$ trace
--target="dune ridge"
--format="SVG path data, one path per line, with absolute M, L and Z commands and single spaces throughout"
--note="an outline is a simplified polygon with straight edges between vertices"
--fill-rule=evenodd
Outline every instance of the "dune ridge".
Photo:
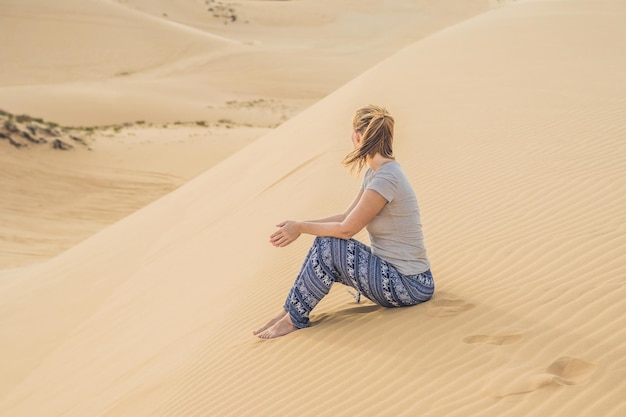
M 2 223 L 0 242 L 0 268 L 21 266 L 50 258 L 100 229 L 172 190 L 237 149 L 293 116 L 370 65 L 413 40 L 489 7 L 482 0 L 413 1 L 334 2 L 307 0 L 295 2 L 238 2 L 183 0 L 177 2 L 153 0 L 96 0 L 55 3 L 39 0 L 26 0 L 21 2 L 7 1 L 0 19 L 0 51 L 6 59 L 0 69 L 1 124 L 10 115 L 33 120 L 45 119 L 48 126 L 70 126 L 70 133 L 87 141 L 92 153 L 74 152 L 64 156 L 39 152 L 0 152 L 0 169 L 12 179 L 0 183 Z M 0 147 L 9 142 L 16 146 L 36 146 L 19 132 L 1 138 Z M 51 132 L 48 143 L 39 136 L 33 140 L 65 147 L 74 142 Z M 353 27 L 366 24 L 377 31 L 354 31 Z M 238 15 L 236 22 L 230 22 L 227 13 Z M 120 184 L 120 178 L 132 185 Z
M 568 0 L 519 2 L 486 13 L 412 44 L 183 186 L 0 289 L 3 357 L 15 357 L 0 388 L 0 411 L 6 416 L 108 416 L 299 415 L 308 416 L 389 415 L 410 416 L 622 415 L 626 374 L 624 320 L 625 203 L 626 129 L 620 117 L 626 107 L 626 59 L 621 52 L 626 9 L 620 1 L 589 2 Z M 432 301 L 412 308 L 385 310 L 366 301 L 358 304 L 339 286 L 316 308 L 312 327 L 274 341 L 258 341 L 248 332 L 279 309 L 311 239 L 307 236 L 281 251 L 266 244 L 273 224 L 288 217 L 311 218 L 342 210 L 357 190 L 359 180 L 348 175 L 338 163 L 349 149 L 350 119 L 355 107 L 372 102 L 387 106 L 397 120 L 396 153 L 418 192 L 437 291 Z
M 484 0 L 443 0 L 435 4 L 426 0 L 382 2 L 339 2 L 306 0 L 295 2 L 247 2 L 182 0 L 177 2 L 92 0 L 52 3 L 42 0 L 10 1 L 0 19 L 0 36 L 20 41 L 3 43 L 0 49 L 7 62 L 0 68 L 0 90 L 4 109 L 16 114 L 28 114 L 66 125 L 103 125 L 143 120 L 156 123 L 197 120 L 213 122 L 226 117 L 241 123 L 252 123 L 271 118 L 273 125 L 288 119 L 396 50 L 437 30 L 486 10 L 489 6 Z M 265 111 L 247 108 L 237 113 L 225 104 L 230 101 L 252 101 L 260 98 L 274 100 L 284 108 L 277 118 Z M 249 16 L 228 24 L 208 10 L 217 6 L 237 9 L 236 13 Z M 365 24 L 370 31 L 353 30 Z
M 340 2 L 309 0 L 294 2 L 235 2 L 216 0 L 100 0 L 57 2 L 29 0 L 4 2 L 0 23 L 0 52 L 6 58 L 0 68 L 0 123 L 6 123 L 6 116 L 34 120 L 46 119 L 46 127 L 57 126 L 47 134 L 31 140 L 23 134 L 30 129 L 39 136 L 35 123 L 4 137 L 0 128 L 0 167 L 6 180 L 0 183 L 0 268 L 24 266 L 49 259 L 111 223 L 167 193 L 310 105 L 376 62 L 414 40 L 490 7 L 484 0 L 403 1 Z M 94 152 L 68 152 L 67 156 L 30 150 L 35 147 L 64 149 L 75 142 L 61 127 L 87 144 Z M 21 155 L 3 148 L 6 143 L 25 148 Z M 353 30 L 367 26 L 370 30 Z

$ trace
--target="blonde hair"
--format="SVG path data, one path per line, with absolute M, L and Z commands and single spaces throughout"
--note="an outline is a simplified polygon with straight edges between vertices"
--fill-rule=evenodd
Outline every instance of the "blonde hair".
M 374 157 L 377 153 L 386 158 L 394 159 L 392 146 L 393 142 L 394 124 L 394 119 L 385 108 L 373 105 L 369 105 L 357 110 L 353 119 L 353 130 L 361 134 L 361 141 L 360 145 L 347 155 L 342 162 L 346 166 L 350 167 L 350 171 L 359 173 L 365 165 L 368 157 Z

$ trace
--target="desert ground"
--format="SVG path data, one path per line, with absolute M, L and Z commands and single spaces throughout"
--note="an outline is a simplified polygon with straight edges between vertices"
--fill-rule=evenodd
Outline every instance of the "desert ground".
M 456 1 L 263 1 L 69 0 L 58 2 L 0 0 L 0 48 L 5 59 L 0 67 L 0 175 L 0 372 L 0 416 L 499 416 L 622 416 L 626 411 L 626 309 L 626 124 L 626 3 L 616 0 Z M 267 239 L 281 220 L 317 218 L 343 211 L 359 189 L 360 179 L 339 164 L 350 148 L 351 118 L 356 108 L 371 103 L 385 106 L 396 119 L 395 153 L 417 193 L 436 289 L 433 300 L 411 308 L 385 309 L 365 300 L 358 303 L 338 284 L 313 312 L 311 327 L 274 340 L 260 340 L 250 333 L 279 310 L 313 239 L 307 234 L 286 248 L 272 248 Z M 355 237 L 367 243 L 364 230 Z
M 394 1 L 388 5 L 381 1 L 254 1 L 232 2 L 197 0 L 109 0 L 19 1 L 3 0 L 0 18 L 1 53 L 5 58 L 0 69 L 0 126 L 11 116 L 23 116 L 44 122 L 34 138 L 46 140 L 37 146 L 22 136 L 34 122 L 16 123 L 18 134 L 0 129 L 18 144 L 31 145 L 17 153 L 0 135 L 2 176 L 21 180 L 0 182 L 2 222 L 0 226 L 0 268 L 14 268 L 50 258 L 188 181 L 308 107 L 396 51 L 430 33 L 491 8 L 489 2 L 449 0 L 437 2 Z M 73 147 L 73 152 L 47 152 L 57 139 Z M 71 135 L 87 142 L 88 147 L 74 141 Z

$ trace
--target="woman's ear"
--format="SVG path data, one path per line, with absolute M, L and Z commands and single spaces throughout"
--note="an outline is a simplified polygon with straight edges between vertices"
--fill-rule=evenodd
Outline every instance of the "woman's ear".
M 352 136 L 352 140 L 355 147 L 359 146 L 361 144 L 362 136 L 360 132 L 354 131 Z

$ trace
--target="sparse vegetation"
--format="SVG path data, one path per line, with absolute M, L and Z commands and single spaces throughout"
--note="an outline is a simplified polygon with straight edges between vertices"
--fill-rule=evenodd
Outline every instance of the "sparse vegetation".
M 283 112 L 291 110 L 289 107 L 279 101 L 271 99 L 257 98 L 259 99 L 242 100 L 244 101 L 231 100 L 225 102 L 227 108 L 242 109 L 251 109 L 255 108 L 257 109 L 261 108 L 274 111 L 279 111 Z
M 71 134 L 72 128 L 62 128 L 56 123 L 46 121 L 42 119 L 23 114 L 15 115 L 2 110 L 0 113 L 0 139 L 6 140 L 9 144 L 19 149 L 34 145 L 50 144 L 53 149 L 66 150 L 70 149 L 74 147 L 70 142 L 82 145 L 88 147 L 87 142 L 82 139 L 79 134 L 75 133 Z
M 244 101 L 231 100 L 226 102 L 226 106 L 230 107 L 240 108 L 244 107 L 249 108 L 254 107 L 271 106 L 273 100 L 268 100 L 260 98 L 261 99 L 256 99 Z
M 43 124 L 45 123 L 43 119 L 39 118 L 34 118 L 30 116 L 26 115 L 16 115 L 15 117 L 15 121 L 19 123 L 35 122 Z
M 54 139 L 52 142 L 52 145 L 53 149 L 64 150 L 68 150 L 72 148 L 73 148 L 73 146 L 62 141 L 63 140 L 58 139 Z
M 230 129 L 236 125 L 236 123 L 229 119 L 219 119 L 217 122 L 217 124 L 225 127 L 228 129 Z
M 231 5 L 226 4 L 219 0 L 205 0 L 205 4 L 208 6 L 207 11 L 211 13 L 212 17 L 221 21 L 225 24 L 237 22 L 238 18 L 235 8 Z
M 0 109 L 0 142 L 5 141 L 17 148 L 27 148 L 31 146 L 47 145 L 56 150 L 68 150 L 77 146 L 91 149 L 89 143 L 94 139 L 88 139 L 98 132 L 118 134 L 125 128 L 136 127 L 153 127 L 166 129 L 173 125 L 181 126 L 209 128 L 213 126 L 229 129 L 236 127 L 254 127 L 254 124 L 239 122 L 226 118 L 221 118 L 217 120 L 178 121 L 154 125 L 143 120 L 118 124 L 95 126 L 65 126 L 39 118 L 24 114 L 16 115 Z M 227 107 L 240 108 L 269 107 L 277 106 L 273 100 L 259 99 L 240 101 L 233 100 L 226 102 Z

